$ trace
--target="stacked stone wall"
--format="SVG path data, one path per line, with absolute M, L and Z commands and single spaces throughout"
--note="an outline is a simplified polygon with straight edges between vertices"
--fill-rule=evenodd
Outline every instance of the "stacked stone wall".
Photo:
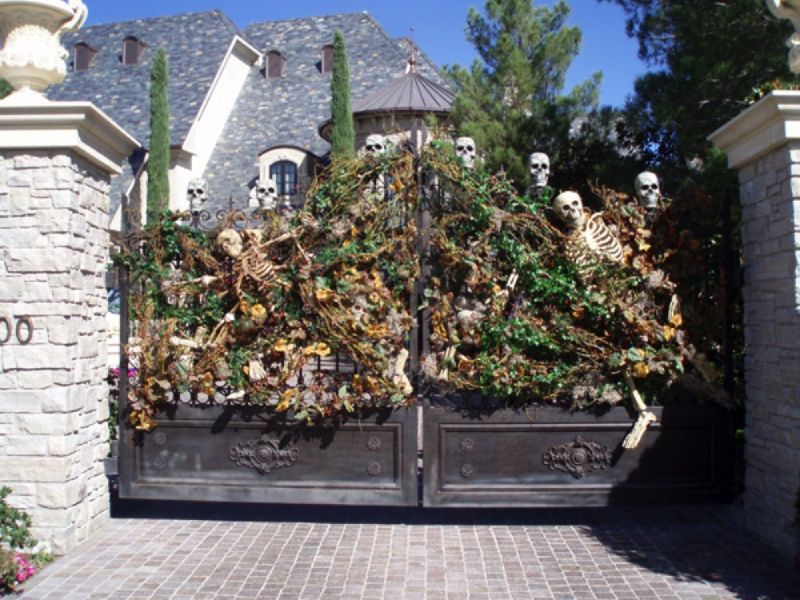
M 788 556 L 794 556 L 800 549 L 800 400 L 800 143 L 791 143 L 749 164 L 740 170 L 742 209 L 742 233 L 745 274 L 744 290 L 745 312 L 746 445 L 745 458 L 747 464 L 745 502 L 745 512 L 748 528 Z
M 108 208 L 109 176 L 73 153 L 53 151 L 4 152 L 0 159 L 0 342 L 5 336 L 3 317 L 12 325 L 11 338 L 0 347 L 0 483 L 14 489 L 9 503 L 26 510 L 34 520 L 34 534 L 59 555 L 84 540 L 108 518 L 108 487 L 102 460 L 108 452 L 106 361 L 106 321 L 107 303 L 104 278 L 108 260 Z M 30 343 L 24 345 L 26 325 L 20 326 L 21 340 L 16 337 L 16 323 L 28 316 L 33 327 Z

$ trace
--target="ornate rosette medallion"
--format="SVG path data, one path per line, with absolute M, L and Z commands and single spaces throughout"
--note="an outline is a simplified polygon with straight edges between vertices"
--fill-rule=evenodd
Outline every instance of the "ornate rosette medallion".
M 278 439 L 271 438 L 268 434 L 264 434 L 258 439 L 240 443 L 231 448 L 230 459 L 237 465 L 253 469 L 263 475 L 277 469 L 290 467 L 298 459 L 299 451 L 297 447 L 290 444 L 282 448 Z
M 561 471 L 569 474 L 578 479 L 594 471 L 608 469 L 611 465 L 611 452 L 607 446 L 592 442 L 586 441 L 578 435 L 573 442 L 549 448 L 543 455 L 543 464 L 554 471 Z

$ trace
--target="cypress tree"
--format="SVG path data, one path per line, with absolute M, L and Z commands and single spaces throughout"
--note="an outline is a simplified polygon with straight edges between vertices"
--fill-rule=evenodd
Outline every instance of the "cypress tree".
M 355 152 L 355 133 L 350 101 L 350 79 L 344 38 L 341 32 L 337 31 L 334 36 L 331 88 L 331 115 L 332 119 L 331 142 L 331 153 L 334 158 L 345 158 L 352 157 Z
M 160 212 L 168 208 L 169 196 L 169 187 L 168 176 L 170 161 L 169 116 L 167 92 L 168 75 L 167 56 L 164 48 L 159 48 L 155 54 L 151 67 L 150 108 L 150 139 L 148 164 L 147 207 L 147 222 L 151 223 L 157 220 Z

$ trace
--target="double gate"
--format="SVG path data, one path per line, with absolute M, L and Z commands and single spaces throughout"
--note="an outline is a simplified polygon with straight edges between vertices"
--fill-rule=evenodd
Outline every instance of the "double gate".
M 418 388 L 418 407 L 377 410 L 325 425 L 298 424 L 279 413 L 239 401 L 219 403 L 176 392 L 172 401 L 157 418 L 157 428 L 150 432 L 135 431 L 126 423 L 129 361 L 123 350 L 120 363 L 119 496 L 125 498 L 225 502 L 482 507 L 499 506 L 592 506 L 623 502 L 722 499 L 731 488 L 733 454 L 729 414 L 714 407 L 689 406 L 654 409 L 659 417 L 636 450 L 623 450 L 621 443 L 635 421 L 635 414 L 622 407 L 598 413 L 569 411 L 541 405 L 518 411 L 493 404 L 490 398 L 457 394 L 441 395 Z M 411 297 L 412 314 L 420 314 L 409 343 L 409 378 L 415 382 L 421 356 L 426 352 L 429 324 L 426 311 L 417 311 L 419 287 Z M 121 292 L 121 348 L 125 349 L 129 339 L 127 271 L 121 267 L 118 278 Z M 334 359 L 314 366 L 318 369 L 356 368 Z

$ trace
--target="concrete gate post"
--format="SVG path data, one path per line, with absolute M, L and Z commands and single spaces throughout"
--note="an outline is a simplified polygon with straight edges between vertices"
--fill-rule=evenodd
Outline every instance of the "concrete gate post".
M 745 459 L 746 463 L 745 515 L 747 528 L 790 559 L 800 551 L 800 91 L 776 91 L 767 96 L 711 135 L 709 140 L 728 154 L 729 167 L 738 169 L 742 207 L 742 237 L 744 262 L 746 423 Z
M 139 144 L 92 104 L 47 102 L 27 104 L 0 102 L 0 484 L 12 487 L 11 505 L 25 509 L 33 518 L 35 536 L 57 554 L 66 553 L 104 523 L 109 513 L 108 487 L 102 462 L 108 451 L 106 361 L 106 321 L 107 303 L 104 276 L 109 258 L 109 181 Z

